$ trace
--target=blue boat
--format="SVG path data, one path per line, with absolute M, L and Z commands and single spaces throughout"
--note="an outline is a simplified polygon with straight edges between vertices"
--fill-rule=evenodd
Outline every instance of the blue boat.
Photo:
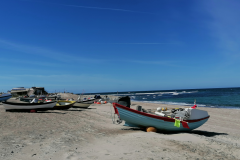
M 190 131 L 199 127 L 204 124 L 208 120 L 210 116 L 208 115 L 207 111 L 205 111 L 197 109 L 192 109 L 191 112 L 191 117 L 186 120 L 184 120 L 180 121 L 180 126 L 176 127 L 175 125 L 176 119 L 174 118 L 165 117 L 139 111 L 122 105 L 117 103 L 113 103 L 114 111 L 115 109 L 115 114 L 118 114 L 120 120 L 124 120 L 125 122 L 125 126 L 136 127 L 145 128 L 149 127 L 153 127 L 157 129 L 157 130 L 168 131 L 178 131 L 176 132 L 185 131 Z
M 13 96 L 10 94 L 3 94 L 1 95 L 0 96 L 0 102 L 5 101 L 11 98 Z

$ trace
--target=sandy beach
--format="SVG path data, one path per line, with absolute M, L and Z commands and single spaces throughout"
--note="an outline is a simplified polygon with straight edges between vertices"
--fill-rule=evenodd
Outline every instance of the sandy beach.
M 113 160 L 117 159 L 126 160 L 141 159 L 145 160 L 174 159 L 179 159 L 183 160 L 188 159 L 202 159 L 226 159 L 231 160 L 240 159 L 240 129 L 239 118 L 240 110 L 228 109 L 198 107 L 209 112 L 210 118 L 204 125 L 190 132 L 182 133 L 159 133 L 149 132 L 136 128 L 131 128 L 123 126 L 124 123 L 114 125 L 112 120 L 113 114 L 112 103 L 102 104 L 92 104 L 89 109 L 71 108 L 68 110 L 59 110 L 43 111 L 35 113 L 9 112 L 5 112 L 0 102 L 0 160 L 83 160 L 88 159 Z M 159 107 L 177 108 L 183 106 L 156 104 L 152 104 L 132 101 L 132 106 L 135 110 L 135 106 L 140 105 L 147 109 L 155 109 Z M 64 94 L 63 98 L 73 98 L 76 100 L 78 96 L 71 94 Z

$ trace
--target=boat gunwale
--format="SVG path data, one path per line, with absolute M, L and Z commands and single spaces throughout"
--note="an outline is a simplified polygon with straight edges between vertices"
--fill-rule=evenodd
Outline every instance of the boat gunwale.
M 122 109 L 127 110 L 131 112 L 132 112 L 148 117 L 152 118 L 157 119 L 163 120 L 169 122 L 175 122 L 175 119 L 174 118 L 164 117 L 159 116 L 143 112 L 135 110 L 131 108 L 126 107 L 117 103 L 113 103 L 113 107 L 118 107 Z M 200 119 L 188 120 L 184 120 L 185 122 L 192 123 L 201 121 L 205 119 L 207 119 L 211 116 L 210 115 L 208 116 Z M 120 115 L 119 115 L 120 117 L 122 116 Z

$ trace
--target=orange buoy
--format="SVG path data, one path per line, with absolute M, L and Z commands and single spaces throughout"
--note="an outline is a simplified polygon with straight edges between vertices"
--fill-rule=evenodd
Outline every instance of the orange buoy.
M 101 102 L 97 102 L 97 104 L 101 104 Z
M 107 102 L 108 101 L 104 101 L 105 105 Z
M 153 127 L 149 127 L 145 130 L 148 132 L 157 132 L 157 129 Z

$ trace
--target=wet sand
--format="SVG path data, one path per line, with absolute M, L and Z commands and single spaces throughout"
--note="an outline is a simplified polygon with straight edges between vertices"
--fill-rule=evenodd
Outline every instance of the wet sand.
M 239 118 L 240 110 L 211 108 L 198 108 L 209 112 L 210 118 L 204 125 L 190 132 L 184 133 L 160 133 L 146 132 L 140 129 L 126 127 L 122 125 L 125 123 L 117 124 L 112 123 L 113 109 L 111 103 L 106 104 L 92 104 L 89 109 L 72 108 L 62 111 L 58 110 L 54 110 L 35 113 L 5 112 L 1 103 L 0 106 L 0 160 L 7 160 L 67 160 L 99 159 L 106 160 L 120 159 L 123 160 L 141 159 L 148 160 L 173 159 L 240 159 L 240 135 L 239 133 L 240 129 Z M 161 107 L 175 108 L 180 106 L 141 103 L 132 101 L 132 108 L 138 105 L 142 106 L 146 109 L 154 109 Z M 65 94 L 66 98 L 72 98 L 77 95 Z

